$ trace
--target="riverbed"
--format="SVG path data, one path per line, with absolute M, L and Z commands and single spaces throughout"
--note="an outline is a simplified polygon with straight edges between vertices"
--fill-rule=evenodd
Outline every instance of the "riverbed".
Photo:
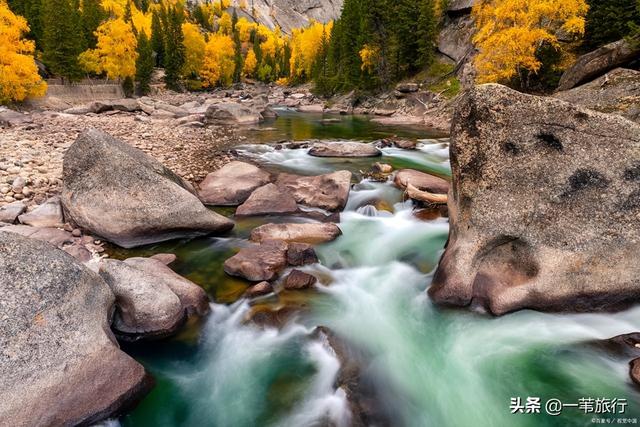
M 353 187 L 346 208 L 340 218 L 341 238 L 316 248 L 321 263 L 303 268 L 321 281 L 315 291 L 285 292 L 250 302 L 242 297 L 248 283 L 225 275 L 221 264 L 246 244 L 251 228 L 270 222 L 292 221 L 292 217 L 240 219 L 233 234 L 224 238 L 203 238 L 174 241 L 129 251 L 113 251 L 115 258 L 169 252 L 178 255 L 175 270 L 206 289 L 212 300 L 212 314 L 203 322 L 190 324 L 181 335 L 167 341 L 128 345 L 123 348 L 145 366 L 156 379 L 156 387 L 133 412 L 112 423 L 128 427 L 165 426 L 350 426 L 362 421 L 365 425 L 424 426 L 580 426 L 592 424 L 592 419 L 640 419 L 640 398 L 628 375 L 628 359 L 612 355 L 592 342 L 640 330 L 640 308 L 614 314 L 557 315 L 524 310 L 497 319 L 481 313 L 435 307 L 425 293 L 447 239 L 449 220 L 431 212 L 421 212 L 390 182 L 374 182 L 365 176 L 374 161 L 389 163 L 396 168 L 413 168 L 445 177 L 450 176 L 447 136 L 419 128 L 384 127 L 363 117 L 306 115 L 282 111 L 278 119 L 246 131 L 247 142 L 234 148 L 237 154 L 269 170 L 311 175 L 346 169 L 354 172 Z M 322 159 L 309 156 L 304 148 L 288 149 L 281 142 L 346 139 L 366 142 L 393 135 L 419 140 L 417 151 L 384 147 L 382 159 Z M 627 399 L 625 414 L 586 414 L 585 405 L 565 407 L 559 416 L 547 415 L 544 404 L 553 398 L 571 406 L 586 398 Z M 345 363 L 357 368 L 360 405 L 355 407 L 343 382 Z M 541 398 L 540 413 L 512 413 L 512 399 Z M 319 327 L 326 327 L 348 350 L 348 358 L 336 352 Z M 253 322 L 259 313 L 269 313 L 268 322 Z M 311 221 L 304 216 L 293 221 Z

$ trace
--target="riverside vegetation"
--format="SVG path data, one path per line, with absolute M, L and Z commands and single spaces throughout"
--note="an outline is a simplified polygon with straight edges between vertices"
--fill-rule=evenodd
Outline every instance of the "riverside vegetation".
M 637 218 L 640 213 L 640 2 L 613 0 L 381 0 L 272 0 L 188 2 L 169 0 L 0 0 L 0 103 L 0 194 L 0 424 L 23 426 L 371 426 L 547 426 L 631 422 L 640 417 L 640 343 Z M 557 417 L 545 412 L 545 401 L 555 397 L 567 405 Z M 541 412 L 532 414 L 514 404 L 541 397 Z M 616 402 L 606 413 L 586 406 L 587 400 Z M 105 78 L 113 84 L 88 84 Z

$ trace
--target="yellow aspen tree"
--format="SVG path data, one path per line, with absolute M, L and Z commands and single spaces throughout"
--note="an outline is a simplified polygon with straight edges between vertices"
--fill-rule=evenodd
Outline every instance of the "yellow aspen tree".
M 246 77 L 253 77 L 255 73 L 257 66 L 257 59 L 254 50 L 250 49 L 247 54 L 243 66 L 243 75 Z
M 252 30 L 257 29 L 257 24 L 251 22 L 244 17 L 238 19 L 236 25 L 236 29 L 239 35 L 240 41 L 244 43 L 248 42 L 250 39 Z
M 140 10 L 132 3 L 131 7 L 132 21 L 133 25 L 138 33 L 145 32 L 148 37 L 151 37 L 152 18 L 152 14 L 149 10 L 147 13 L 144 13 Z
M 214 87 L 218 85 L 227 86 L 232 83 L 235 66 L 234 57 L 235 53 L 233 40 L 230 36 L 222 34 L 212 34 L 209 39 L 205 47 L 204 62 L 200 73 L 204 87 Z
M 585 16 L 589 8 L 585 0 L 482 0 L 473 7 L 473 14 L 478 29 L 473 41 L 479 50 L 475 63 L 478 73 L 478 83 L 507 81 L 525 70 L 535 73 L 539 71 L 542 65 L 536 56 L 537 50 L 546 43 L 556 48 L 560 48 L 557 36 L 559 31 L 578 36 L 584 35 Z
M 326 24 L 316 22 L 312 22 L 307 28 L 293 29 L 290 44 L 291 48 L 290 69 L 292 78 L 310 78 L 318 55 L 322 47 L 323 38 L 328 42 L 333 26 L 333 21 Z
M 109 79 L 122 79 L 128 77 L 134 77 L 136 69 L 135 64 L 138 55 L 136 51 L 137 43 L 136 38 L 130 25 L 121 18 L 115 18 L 107 21 L 100 25 L 96 31 L 97 41 L 96 49 L 89 50 L 84 52 L 80 55 L 80 63 L 87 71 L 97 73 L 105 73 Z
M 23 34 L 29 33 L 29 28 L 25 19 L 14 14 L 9 8 L 5 0 L 0 0 L 0 104 L 5 104 L 14 101 L 21 101 L 31 96 L 43 96 L 46 92 L 46 85 L 39 75 L 33 56 L 35 45 L 33 41 L 23 39 Z
M 203 65 L 206 45 L 205 39 L 198 25 L 189 22 L 181 24 L 184 38 L 183 43 L 185 50 L 185 62 L 183 68 L 183 75 L 189 76 L 198 74 Z
M 232 19 L 231 17 L 227 12 L 223 12 L 222 15 L 218 21 L 218 32 L 225 35 L 230 35 L 232 31 Z

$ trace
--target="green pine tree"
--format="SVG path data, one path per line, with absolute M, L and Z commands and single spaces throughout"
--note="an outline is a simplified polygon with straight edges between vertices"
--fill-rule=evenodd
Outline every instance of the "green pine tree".
M 635 2 L 628 0 L 588 0 L 590 8 L 586 18 L 586 24 L 585 35 L 583 43 L 583 50 L 588 51 L 593 50 L 605 44 L 616 41 L 631 35 L 634 26 L 640 26 L 640 9 Z
M 43 61 L 52 72 L 57 75 L 72 81 L 81 79 L 82 74 L 78 61 L 78 55 L 82 52 L 84 45 L 82 27 L 80 23 L 79 11 L 74 8 L 70 0 L 44 0 L 42 22 L 44 27 L 43 38 Z
M 153 51 L 150 40 L 144 31 L 141 31 L 138 36 L 137 41 L 137 49 L 138 57 L 136 60 L 136 80 L 138 83 L 138 93 L 141 95 L 145 95 L 149 93 L 150 89 L 150 83 L 154 67 Z
M 179 90 L 179 84 L 180 74 L 184 64 L 184 46 L 183 44 L 184 38 L 182 30 L 183 16 L 184 16 L 181 7 L 175 6 L 169 8 L 164 15 L 163 25 L 164 29 L 164 50 L 165 56 L 164 60 L 165 72 L 165 82 L 170 89 Z
M 82 0 L 82 5 L 83 3 L 81 18 L 86 45 L 87 48 L 92 49 L 96 47 L 97 41 L 97 37 L 95 36 L 95 32 L 99 26 L 108 16 L 107 14 L 101 6 L 99 0 Z
M 417 68 L 423 68 L 429 66 L 433 62 L 434 54 L 434 46 L 437 35 L 437 19 L 435 15 L 435 6 L 433 0 L 420 0 L 419 5 L 419 12 L 417 24 L 417 55 L 414 63 Z
M 160 17 L 158 12 L 154 10 L 152 14 L 151 39 L 151 46 L 153 51 L 155 55 L 155 67 L 164 67 L 164 46 L 165 44 L 163 34 L 163 30 Z

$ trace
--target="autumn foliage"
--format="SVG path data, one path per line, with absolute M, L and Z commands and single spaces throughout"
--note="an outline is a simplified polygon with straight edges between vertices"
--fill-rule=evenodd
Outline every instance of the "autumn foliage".
M 543 65 L 537 53 L 545 46 L 549 46 L 557 50 L 561 49 L 557 36 L 561 31 L 566 35 L 581 36 L 585 30 L 585 16 L 589 10 L 585 0 L 483 0 L 474 7 L 473 12 L 478 30 L 473 40 L 480 52 L 475 60 L 479 82 L 505 82 L 517 77 L 524 81 L 524 73 L 537 73 Z
M 35 46 L 34 42 L 23 38 L 23 35 L 29 32 L 29 28 L 25 19 L 14 14 L 9 9 L 5 0 L 0 0 L 0 103 L 4 104 L 14 101 L 21 101 L 30 96 L 42 96 L 46 91 L 46 85 L 38 74 L 38 70 L 33 57 Z

